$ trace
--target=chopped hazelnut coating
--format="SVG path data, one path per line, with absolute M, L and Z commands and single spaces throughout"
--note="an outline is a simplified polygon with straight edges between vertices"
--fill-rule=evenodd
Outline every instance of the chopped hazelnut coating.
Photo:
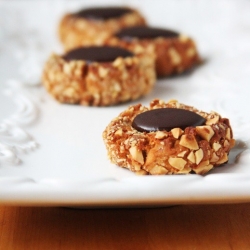
M 234 146 L 233 132 L 228 119 L 222 117 L 216 113 L 207 113 L 190 106 L 182 104 L 175 100 L 171 100 L 168 102 L 156 99 L 151 102 L 149 108 L 139 104 L 131 106 L 117 117 L 113 119 L 103 132 L 103 139 L 107 149 L 108 156 L 112 163 L 140 174 L 162 175 L 169 174 L 186 174 L 192 172 L 199 174 L 205 174 L 213 168 L 227 162 L 230 149 Z M 160 108 L 170 108 L 183 109 L 194 112 L 205 119 L 204 125 L 191 127 L 187 127 L 183 130 L 178 128 L 174 128 L 168 131 L 161 130 L 148 132 L 141 132 L 132 127 L 132 121 L 137 115 L 149 110 L 158 109 Z
M 59 37 L 66 51 L 74 48 L 82 46 L 95 45 L 103 45 L 104 41 L 110 37 L 116 32 L 124 28 L 129 27 L 136 25 L 145 25 L 146 23 L 145 18 L 138 11 L 134 9 L 130 9 L 130 11 L 119 16 L 116 16 L 105 19 L 100 20 L 93 18 L 84 17 L 80 17 L 74 13 L 69 13 L 64 16 L 63 17 L 59 25 Z
M 45 65 L 43 73 L 43 83 L 48 92 L 57 100 L 62 103 L 77 104 L 85 105 L 102 106 L 114 105 L 120 103 L 136 99 L 149 93 L 152 89 L 156 80 L 154 65 L 152 58 L 145 55 L 137 55 L 126 57 L 118 57 L 112 62 L 92 62 L 90 63 L 84 60 L 65 60 L 62 56 L 53 54 L 49 58 Z
M 175 74 L 179 74 L 193 68 L 202 62 L 197 49 L 195 41 L 191 38 L 177 33 L 177 35 L 173 37 L 167 37 L 161 36 L 153 38 L 142 38 L 132 37 L 129 39 L 122 39 L 118 37 L 114 36 L 106 40 L 105 44 L 120 46 L 129 50 L 135 53 L 147 53 L 155 58 L 155 64 L 156 72 L 158 77 L 174 75 Z M 147 27 L 142 27 L 142 29 L 147 29 Z M 130 29 L 134 29 L 133 27 Z

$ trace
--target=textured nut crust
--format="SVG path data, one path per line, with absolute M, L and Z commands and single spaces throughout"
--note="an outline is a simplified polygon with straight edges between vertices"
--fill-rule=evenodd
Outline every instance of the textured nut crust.
M 154 67 L 154 59 L 146 55 L 138 55 L 136 56 L 123 58 L 119 57 L 114 62 L 100 63 L 94 63 L 88 64 L 84 61 L 79 60 L 65 61 L 61 56 L 52 54 L 45 65 L 43 75 L 43 83 L 48 92 L 61 103 L 65 103 L 98 106 L 105 106 L 112 105 L 131 100 L 134 100 L 149 93 L 155 84 L 156 79 Z
M 114 37 L 111 38 L 106 41 L 106 44 L 120 46 L 129 50 L 135 53 L 142 53 L 142 52 L 151 54 L 153 53 L 156 59 L 155 63 L 156 65 L 156 71 L 158 77 L 171 75 L 181 73 L 190 69 L 201 62 L 196 46 L 195 42 L 190 38 L 184 35 L 180 35 L 175 38 L 165 38 L 161 37 L 154 39 L 133 39 L 129 41 L 120 40 Z
M 145 107 L 140 104 L 131 106 L 112 121 L 106 128 L 103 133 L 103 137 L 111 162 L 121 167 L 127 168 L 132 171 L 141 174 L 163 175 L 168 174 L 186 174 L 192 172 L 199 174 L 205 174 L 214 167 L 227 162 L 230 149 L 233 147 L 235 142 L 229 120 L 214 112 L 208 113 L 200 111 L 193 107 L 182 104 L 175 100 L 172 100 L 167 103 L 161 100 L 155 99 L 150 104 L 149 108 Z M 206 119 L 206 123 L 204 126 L 192 127 L 187 127 L 184 131 L 176 127 L 170 131 L 159 131 L 147 133 L 138 131 L 133 128 L 131 124 L 136 115 L 149 110 L 167 107 L 190 110 L 200 115 Z
M 102 45 L 104 41 L 108 38 L 113 34 L 124 28 L 137 25 L 145 25 L 146 23 L 144 17 L 137 11 L 132 8 L 130 13 L 125 14 L 118 18 L 112 18 L 104 21 L 92 20 L 77 17 L 72 14 L 66 14 L 62 19 L 59 25 L 59 37 L 61 41 L 64 46 L 65 50 L 69 50 L 77 47 L 91 45 Z

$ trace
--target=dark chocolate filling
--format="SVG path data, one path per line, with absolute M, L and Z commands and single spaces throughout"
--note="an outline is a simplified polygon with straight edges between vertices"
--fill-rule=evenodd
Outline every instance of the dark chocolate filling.
M 123 29 L 120 32 L 116 33 L 116 37 L 117 37 L 124 40 L 130 40 L 135 38 L 142 39 L 153 39 L 159 37 L 172 38 L 180 36 L 178 35 L 180 34 L 174 31 L 160 28 L 155 28 L 144 26 L 134 26 L 136 27 L 131 27 Z
M 174 128 L 179 128 L 184 129 L 188 127 L 194 127 L 204 125 L 206 120 L 201 116 L 194 112 L 182 109 L 172 108 L 162 108 L 151 110 L 141 113 L 135 117 L 132 123 L 132 127 L 141 132 L 164 131 L 169 131 Z
M 75 49 L 70 51 L 64 55 L 63 56 L 64 59 L 68 61 L 73 60 L 84 60 L 88 62 L 88 63 L 95 62 L 111 62 L 115 60 L 116 58 L 121 57 L 125 58 L 126 57 L 130 57 L 134 54 L 127 50 L 118 47 L 102 46 L 91 46 L 89 47 L 83 47 Z
M 74 13 L 74 17 L 75 16 L 82 18 L 97 20 L 104 20 L 112 18 L 116 18 L 131 12 L 131 9 L 124 7 L 98 7 L 96 8 L 88 8 L 81 10 L 78 12 Z

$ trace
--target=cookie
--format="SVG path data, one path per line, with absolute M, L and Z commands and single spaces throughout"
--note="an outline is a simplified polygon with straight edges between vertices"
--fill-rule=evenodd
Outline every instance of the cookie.
M 140 174 L 162 175 L 171 174 L 183 174 L 194 173 L 203 175 L 212 169 L 227 162 L 230 149 L 234 146 L 233 132 L 228 119 L 222 117 L 216 112 L 207 113 L 188 105 L 182 104 L 175 100 L 170 100 L 168 103 L 158 99 L 154 99 L 150 104 L 148 108 L 140 104 L 131 106 L 117 117 L 113 119 L 103 132 L 103 139 L 107 149 L 108 155 L 112 163 Z
M 120 29 L 136 25 L 145 25 L 146 23 L 145 18 L 136 10 L 131 8 L 125 7 L 96 7 L 92 8 L 87 8 L 74 13 L 71 13 L 64 15 L 59 25 L 59 37 L 66 50 L 69 50 L 80 46 L 95 45 L 102 45 L 105 40 L 113 34 L 119 31 Z
M 136 26 L 123 29 L 117 33 L 111 38 L 106 41 L 106 44 L 120 46 L 132 51 L 135 53 L 146 53 L 151 54 L 153 53 L 156 59 L 155 63 L 157 75 L 158 77 L 169 76 L 175 74 L 181 73 L 193 68 L 196 65 L 201 62 L 196 46 L 195 42 L 190 38 L 179 33 L 171 30 L 161 28 L 142 26 Z
M 146 55 L 134 55 L 132 52 L 119 47 L 99 46 L 91 46 L 89 47 L 83 47 L 72 50 L 63 55 L 52 54 L 45 65 L 43 73 L 43 83 L 48 92 L 57 100 L 62 103 L 101 106 L 113 105 L 131 100 L 134 100 L 149 93 L 153 87 L 156 79 L 154 67 L 154 60 Z

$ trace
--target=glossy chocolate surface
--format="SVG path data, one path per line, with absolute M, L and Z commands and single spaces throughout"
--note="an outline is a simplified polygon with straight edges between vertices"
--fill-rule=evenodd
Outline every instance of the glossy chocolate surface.
M 172 38 L 177 37 L 180 35 L 177 32 L 165 29 L 160 28 L 156 28 L 144 26 L 134 26 L 136 27 L 132 27 L 126 28 L 117 33 L 116 32 L 116 37 L 121 38 L 119 39 L 130 40 L 135 38 L 142 39 L 153 39 L 159 37 Z
M 73 14 L 75 16 L 88 19 L 97 20 L 104 20 L 112 18 L 117 18 L 123 15 L 131 12 L 131 9 L 124 7 L 98 7 L 94 8 L 87 8 Z
M 68 61 L 73 60 L 83 60 L 89 62 L 87 63 L 96 62 L 111 62 L 115 60 L 116 58 L 121 57 L 125 58 L 126 57 L 130 57 L 134 54 L 127 50 L 118 47 L 102 46 L 91 46 L 89 47 L 83 47 L 72 50 L 67 53 L 63 56 L 64 59 Z
M 140 114 L 135 117 L 132 123 L 132 127 L 141 132 L 164 131 L 169 131 L 174 128 L 180 128 L 184 130 L 187 127 L 194 127 L 204 125 L 206 120 L 201 116 L 191 111 L 186 110 L 182 109 L 172 108 L 161 108 L 147 111 Z

